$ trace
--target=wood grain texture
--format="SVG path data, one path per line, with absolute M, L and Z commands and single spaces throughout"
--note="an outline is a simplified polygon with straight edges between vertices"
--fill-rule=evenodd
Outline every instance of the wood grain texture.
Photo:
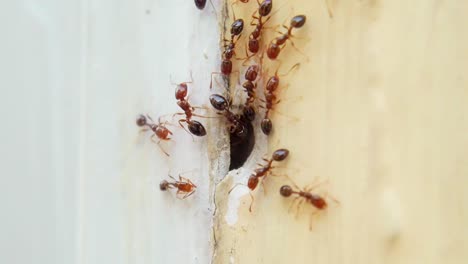
M 214 263 L 428 263 L 465 263 L 468 258 L 468 197 L 466 190 L 468 183 L 468 34 L 465 28 L 468 23 L 468 2 L 452 0 L 438 1 L 417 0 L 413 1 L 393 0 L 329 1 L 334 17 L 329 18 L 323 1 L 296 0 L 287 2 L 284 8 L 272 18 L 272 26 L 295 14 L 302 13 L 308 17 L 306 26 L 296 32 L 299 39 L 294 42 L 308 56 L 308 62 L 289 45 L 280 56 L 285 66 L 301 61 L 300 69 L 284 78 L 290 87 L 280 95 L 285 99 L 277 108 L 288 116 L 274 115 L 274 133 L 270 139 L 270 152 L 278 147 L 288 147 L 292 153 L 282 172 L 287 173 L 300 187 L 310 183 L 317 177 L 330 182 L 319 187 L 318 192 L 329 192 L 339 199 L 340 205 L 332 205 L 327 212 L 313 218 L 312 231 L 309 231 L 309 216 L 313 209 L 305 205 L 296 218 L 288 209 L 291 199 L 283 199 L 278 192 L 279 187 L 287 182 L 287 178 L 271 177 L 265 183 L 267 194 L 261 189 L 255 192 L 254 213 L 248 213 L 249 196 L 244 197 L 237 224 L 231 227 L 225 223 L 223 214 L 227 207 L 226 193 L 231 187 L 229 180 L 218 186 L 216 227 L 217 239 Z M 251 3 L 249 7 L 238 5 L 235 10 L 238 16 L 248 16 L 256 3 Z M 275 1 L 275 8 L 282 5 L 282 1 Z M 274 32 L 269 32 L 268 41 Z

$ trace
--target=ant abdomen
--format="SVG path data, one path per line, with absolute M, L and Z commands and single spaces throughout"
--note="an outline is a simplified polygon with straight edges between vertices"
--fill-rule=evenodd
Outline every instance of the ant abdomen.
M 261 16 L 265 16 L 269 15 L 272 9 L 272 0 L 266 0 L 262 2 L 259 7 L 259 15 Z
M 261 127 L 262 131 L 265 135 L 269 135 L 271 133 L 272 129 L 272 123 L 270 119 L 266 118 L 261 121 Z
M 209 98 L 211 104 L 216 110 L 223 111 L 227 109 L 228 105 L 227 99 L 218 94 L 211 94 Z
M 200 122 L 193 120 L 191 120 L 188 126 L 189 131 L 194 135 L 197 136 L 204 136 L 206 135 L 206 131 L 204 127 Z
M 278 149 L 273 153 L 272 158 L 275 161 L 282 161 L 287 158 L 289 154 L 289 150 L 285 149 Z
M 306 20 L 306 16 L 304 15 L 298 15 L 292 18 L 290 23 L 291 27 L 298 28 L 302 27 L 305 24 Z
M 240 35 L 242 33 L 244 25 L 244 23 L 243 19 L 238 19 L 234 21 L 231 26 L 231 34 L 234 36 Z
M 205 8 L 204 7 L 206 6 L 206 0 L 194 0 L 194 2 L 197 8 L 201 10 Z

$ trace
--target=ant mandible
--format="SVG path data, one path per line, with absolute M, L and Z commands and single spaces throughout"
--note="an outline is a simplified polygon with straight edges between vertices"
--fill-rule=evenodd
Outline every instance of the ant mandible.
M 175 181 L 169 182 L 166 180 L 161 181 L 160 185 L 159 186 L 161 191 L 165 191 L 169 189 L 173 189 L 173 188 L 177 189 L 176 196 L 180 199 L 184 199 L 192 195 L 196 190 L 197 186 L 192 182 L 190 180 L 179 175 L 179 180 L 174 179 L 170 174 L 169 177 Z M 185 195 L 182 197 L 178 196 L 181 194 Z
M 185 112 L 183 113 L 176 113 L 175 115 L 181 114 L 185 114 L 186 118 L 178 121 L 180 126 L 185 129 L 182 124 L 182 122 L 187 123 L 190 133 L 196 136 L 206 136 L 206 131 L 203 125 L 199 122 L 195 120 L 192 120 L 192 116 L 204 117 L 199 115 L 194 114 L 195 107 L 191 106 L 187 99 L 188 88 L 187 84 L 192 82 L 184 82 L 177 85 L 175 92 L 175 97 L 178 101 L 177 102 L 178 106 Z
M 239 115 L 234 114 L 230 109 L 231 103 L 230 99 L 229 101 L 224 97 L 218 94 L 212 94 L 209 98 L 211 105 L 217 110 L 223 113 L 217 113 L 224 115 L 229 124 L 229 132 L 235 135 L 240 138 L 245 138 L 248 131 L 242 122 Z
M 285 149 L 279 149 L 275 151 L 274 151 L 271 158 L 269 159 L 264 159 L 266 158 L 262 159 L 267 162 L 267 163 L 256 169 L 254 171 L 249 177 L 248 181 L 247 186 L 251 191 L 255 190 L 258 185 L 259 181 L 261 177 L 264 177 L 263 181 L 271 171 L 272 168 L 275 168 L 271 165 L 274 161 L 279 162 L 284 160 L 288 157 L 289 153 L 289 150 Z M 251 212 L 252 211 L 252 207 L 254 200 L 252 193 L 250 193 L 251 199 L 251 203 L 249 207 L 249 211 Z M 233 189 L 239 185 L 243 185 L 241 184 L 237 184 L 228 192 L 230 193 Z M 262 184 L 264 183 L 262 180 Z
M 212 79 L 214 74 L 221 74 L 224 76 L 229 76 L 232 72 L 232 62 L 231 60 L 235 53 L 235 49 L 236 43 L 240 37 L 244 27 L 244 23 L 243 19 L 235 19 L 235 14 L 234 17 L 235 21 L 232 23 L 230 33 L 231 31 L 231 38 L 228 44 L 224 46 L 226 47 L 225 51 L 223 52 L 221 66 L 220 68 L 221 72 L 214 72 L 211 74 L 210 89 L 212 88 Z M 237 39 L 234 38 L 237 36 Z
M 159 117 L 158 121 L 157 125 L 149 115 L 143 116 L 145 115 L 139 115 L 136 121 L 137 126 L 142 127 L 147 127 L 146 129 L 142 129 L 142 131 L 147 131 L 148 129 L 152 131 L 153 133 L 151 137 L 151 140 L 156 143 L 159 147 L 163 152 L 165 155 L 170 156 L 162 147 L 160 144 L 161 140 L 168 141 L 172 139 L 169 136 L 173 134 L 169 129 L 165 127 L 165 126 L 161 121 Z M 155 142 L 154 138 L 155 136 L 159 138 L 160 139 L 156 142 Z M 148 118 L 150 121 L 152 122 L 148 122 Z
M 279 104 L 281 100 L 277 100 L 276 92 L 279 85 L 280 79 L 278 74 L 279 66 L 275 73 L 275 75 L 269 78 L 265 87 L 264 96 L 265 94 L 265 106 L 266 110 L 265 113 L 264 118 L 261 122 L 261 126 L 262 132 L 266 135 L 270 135 L 272 128 L 272 123 L 269 117 L 269 112 L 273 109 L 274 105 Z M 301 64 L 297 63 L 285 74 L 280 76 L 284 76 L 300 65 Z
M 291 186 L 287 185 L 283 185 L 280 189 L 280 194 L 284 197 L 289 197 L 294 194 L 298 196 L 291 203 L 290 209 L 292 208 L 295 202 L 301 198 L 303 199 L 297 204 L 297 210 L 299 210 L 300 206 L 305 202 L 309 203 L 317 209 L 311 216 L 311 220 L 313 215 L 320 211 L 327 209 L 328 203 L 324 197 L 312 192 L 311 191 L 320 184 L 312 185 L 307 187 L 303 190 L 296 186 L 298 190 L 294 190 Z M 339 204 L 339 201 L 327 194 L 327 198 L 328 197 L 338 204 Z M 311 221 L 309 227 L 311 230 Z
M 267 49 L 267 56 L 272 60 L 276 59 L 278 56 L 281 50 L 285 47 L 286 41 L 293 37 L 292 33 L 292 29 L 296 28 L 300 28 L 305 24 L 306 20 L 306 16 L 304 15 L 297 15 L 291 19 L 289 28 L 283 25 L 283 27 L 287 29 L 287 32 L 276 38 L 271 41 Z M 291 45 L 295 48 L 294 44 L 291 39 Z

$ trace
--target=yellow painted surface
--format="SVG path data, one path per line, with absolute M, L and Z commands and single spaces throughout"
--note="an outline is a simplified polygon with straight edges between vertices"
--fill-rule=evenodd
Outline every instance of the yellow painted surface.
M 223 214 L 227 207 L 227 191 L 232 187 L 229 178 L 217 186 L 217 212 L 215 223 L 216 238 L 214 263 L 353 263 L 466 263 L 468 259 L 468 36 L 466 28 L 468 24 L 468 2 L 456 0 L 390 0 L 328 0 L 335 17 L 329 19 L 324 0 L 291 0 L 268 22 L 274 26 L 299 13 L 307 15 L 307 25 L 297 32 L 296 44 L 308 56 L 308 62 L 288 44 L 280 56 L 286 69 L 296 62 L 301 62 L 301 67 L 283 79 L 290 87 L 280 94 L 283 102 L 278 105 L 278 112 L 286 113 L 288 117 L 273 115 L 274 132 L 270 139 L 269 154 L 278 147 L 287 147 L 291 152 L 289 160 L 277 171 L 288 174 L 300 187 L 310 184 L 318 177 L 329 182 L 318 187 L 317 193 L 329 192 L 340 201 L 340 205 L 331 204 L 330 208 L 312 219 L 312 230 L 309 232 L 309 215 L 314 211 L 310 205 L 304 205 L 295 218 L 295 211 L 287 213 L 292 200 L 281 197 L 278 192 L 279 187 L 288 181 L 283 177 L 270 177 L 265 181 L 266 195 L 261 187 L 255 192 L 254 212 L 248 213 L 250 198 L 246 195 L 239 210 L 239 220 L 235 226 L 226 225 Z M 235 6 L 237 16 L 248 19 L 256 3 L 240 4 Z M 274 12 L 284 1 L 275 1 Z M 269 41 L 274 34 L 271 30 L 265 40 Z

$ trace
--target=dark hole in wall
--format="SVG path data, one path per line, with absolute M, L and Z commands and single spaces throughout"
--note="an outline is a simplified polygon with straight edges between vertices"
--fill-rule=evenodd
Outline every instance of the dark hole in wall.
M 244 118 L 243 119 L 244 124 L 247 130 L 246 136 L 242 138 L 239 137 L 234 134 L 230 134 L 230 150 L 231 154 L 230 165 L 229 170 L 237 169 L 243 166 L 243 165 L 250 155 L 253 149 L 255 142 L 254 130 L 253 126 L 250 121 L 249 121 Z

